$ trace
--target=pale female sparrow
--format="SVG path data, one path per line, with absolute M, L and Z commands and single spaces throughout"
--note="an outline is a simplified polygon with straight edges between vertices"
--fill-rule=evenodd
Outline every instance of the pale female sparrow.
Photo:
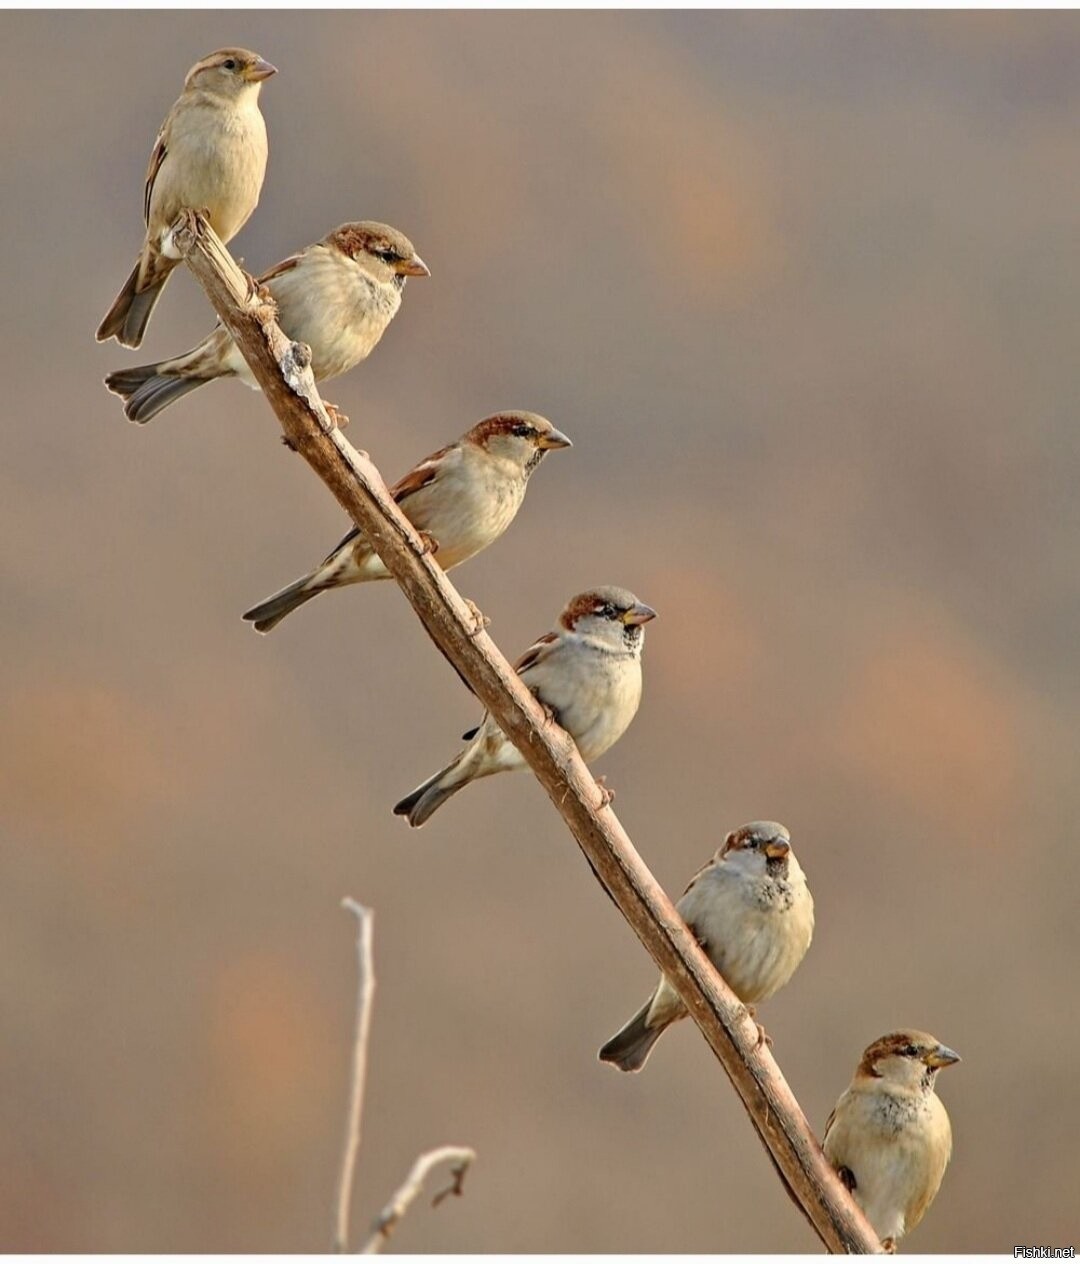
M 228 48 L 214 52 L 194 65 L 186 77 L 183 92 L 167 114 L 151 154 L 144 187 L 145 238 L 138 262 L 96 332 L 99 342 L 114 336 L 123 346 L 139 347 L 153 308 L 179 258 L 172 249 L 170 230 L 182 209 L 205 210 L 216 234 L 226 243 L 241 229 L 257 205 L 265 173 L 268 149 L 265 124 L 258 103 L 262 82 L 276 72 L 273 66 L 248 49 Z

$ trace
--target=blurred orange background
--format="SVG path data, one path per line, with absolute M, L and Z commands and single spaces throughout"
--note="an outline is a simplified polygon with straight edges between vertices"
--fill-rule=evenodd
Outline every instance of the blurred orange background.
M 238 615 L 321 558 L 347 526 L 327 491 L 284 447 L 264 402 L 233 382 L 208 387 L 137 430 L 99 382 L 107 370 L 186 349 L 210 327 L 208 304 L 188 275 L 175 277 L 137 354 L 92 340 L 140 242 L 143 171 L 157 128 L 194 60 L 225 43 L 253 47 L 281 69 L 262 94 L 272 153 L 261 206 L 232 249 L 257 271 L 351 218 L 382 218 L 406 231 L 430 266 L 370 361 L 326 390 L 389 479 L 499 407 L 540 410 L 576 442 L 538 471 L 519 521 L 498 545 L 454 575 L 511 658 L 551 625 L 566 597 L 593 583 L 624 583 L 661 612 L 647 634 L 644 703 L 634 727 L 598 766 L 618 792 L 618 814 L 660 881 L 675 895 L 734 825 L 763 816 L 787 823 L 817 898 L 818 938 L 792 985 L 762 1009 L 781 1067 L 819 1130 L 867 1042 L 900 1024 L 927 1028 L 965 1056 L 939 1083 L 955 1127 L 955 1156 L 937 1203 L 906 1246 L 919 1251 L 1008 1251 L 1015 1243 L 1075 1243 L 1078 1222 L 1077 786 L 1080 22 L 1076 14 L 5 13 L 1 20 L 8 426 L 0 472 L 0 821 L 5 853 L 0 971 L 0 1246 L 25 1251 L 299 1251 L 329 1246 L 355 998 L 354 928 L 341 896 L 374 906 L 379 981 L 355 1219 L 359 1235 L 422 1148 L 453 1141 L 480 1151 L 463 1199 L 412 1212 L 392 1244 L 409 1251 L 816 1251 L 819 1244 L 782 1191 L 719 1067 L 689 1023 L 669 1034 L 638 1078 L 598 1065 L 595 1050 L 645 997 L 655 974 L 534 781 L 522 774 L 474 786 L 417 834 L 389 814 L 394 801 L 450 756 L 478 710 L 389 583 L 324 597 L 260 640 Z

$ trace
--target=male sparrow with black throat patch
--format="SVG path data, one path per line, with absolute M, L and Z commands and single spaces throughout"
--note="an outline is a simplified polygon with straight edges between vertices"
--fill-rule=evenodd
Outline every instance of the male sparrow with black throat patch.
M 588 763 L 599 757 L 623 735 L 637 711 L 642 692 L 641 658 L 645 625 L 657 613 L 625 589 L 609 586 L 583 592 L 570 600 L 560 616 L 558 629 L 541 637 L 514 666 L 531 692 L 573 738 L 583 759 Z M 393 813 L 406 816 L 411 827 L 420 827 L 446 800 L 473 781 L 493 774 L 525 767 L 524 758 L 491 716 L 486 713 L 477 727 L 463 735 L 470 743 L 448 766 L 428 779 L 396 805 Z
M 541 416 L 531 412 L 508 411 L 485 418 L 454 443 L 429 456 L 390 489 L 393 497 L 409 521 L 432 542 L 438 562 L 446 571 L 466 561 L 495 541 L 510 525 L 523 502 L 529 478 L 548 451 L 572 446 L 570 440 Z M 318 567 L 242 615 L 260 632 L 267 633 L 290 612 L 322 592 L 348 585 L 391 577 L 363 533 L 355 526 Z
M 938 1192 L 952 1149 L 951 1124 L 944 1106 L 934 1091 L 938 1071 L 960 1061 L 960 1056 L 926 1032 L 904 1029 L 879 1038 L 866 1049 L 849 1087 L 839 1099 L 825 1126 L 823 1150 L 889 1252 L 895 1251 L 898 1241 L 919 1223 Z
M 729 833 L 724 845 L 692 880 L 675 907 L 732 990 L 747 1006 L 768 998 L 788 982 L 808 950 L 814 927 L 814 905 L 805 877 L 792 849 L 787 828 L 775 822 L 755 821 Z M 599 1050 L 599 1058 L 627 1072 L 642 1069 L 655 1043 L 670 1024 L 686 1016 L 686 1008 L 663 974 L 652 995 L 624 1027 Z

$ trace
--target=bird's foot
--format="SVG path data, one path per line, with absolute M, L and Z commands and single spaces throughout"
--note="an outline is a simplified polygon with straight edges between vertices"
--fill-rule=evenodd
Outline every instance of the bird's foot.
M 489 626 L 491 621 L 489 617 L 485 615 L 473 601 L 468 598 L 464 598 L 464 603 L 468 609 L 474 622 L 473 627 L 470 632 L 470 637 L 476 637 Z M 435 547 L 437 550 L 437 542 L 435 542 Z
M 333 425 L 338 429 L 345 429 L 349 424 L 349 417 L 334 404 L 324 400 L 323 405 Z
M 601 795 L 601 801 L 599 805 L 601 809 L 605 808 L 613 802 L 616 796 L 615 790 L 606 785 L 606 775 L 602 775 L 596 778 L 596 783 Z
M 771 1048 L 773 1044 L 772 1038 L 770 1037 L 761 1023 L 757 1021 L 756 1012 L 753 1006 L 745 1005 L 744 1008 L 748 1017 L 754 1023 L 758 1033 L 758 1038 L 755 1048 L 760 1050 L 764 1044 Z
M 421 556 L 432 555 L 437 554 L 440 546 L 438 540 L 428 532 L 419 529 L 417 533 L 421 541 Z
M 889 1237 L 882 1240 L 882 1246 L 885 1253 L 894 1254 L 897 1252 L 897 1244 L 895 1238 Z
M 278 306 L 268 287 L 262 284 L 245 269 L 241 269 L 246 280 L 247 292 L 247 304 L 252 313 L 265 330 L 278 317 Z

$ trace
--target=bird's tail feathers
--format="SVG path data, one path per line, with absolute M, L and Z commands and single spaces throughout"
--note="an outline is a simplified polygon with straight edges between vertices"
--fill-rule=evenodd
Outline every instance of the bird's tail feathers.
M 96 335 L 97 341 L 105 341 L 114 336 L 122 346 L 136 348 L 140 345 L 153 310 L 159 298 L 170 273 L 166 272 L 158 281 L 140 289 L 139 284 L 142 265 L 141 259 L 135 266 L 98 328 Z
M 160 371 L 168 361 L 157 364 L 138 366 L 110 373 L 105 380 L 106 388 L 125 399 L 125 415 L 134 423 L 145 424 L 171 403 L 209 381 L 213 377 L 176 376 Z
M 300 578 L 245 612 L 241 618 L 252 623 L 256 631 L 264 634 L 269 632 L 290 613 L 326 589 L 326 586 L 314 582 L 316 572 Z
M 425 823 L 434 812 L 475 777 L 473 762 L 469 757 L 472 748 L 466 748 L 451 763 L 428 779 L 393 807 L 394 814 L 406 816 L 410 826 L 418 828 Z
M 637 1072 L 644 1066 L 654 1045 L 672 1020 L 661 1021 L 652 1026 L 648 1024 L 649 1014 L 655 997 L 651 997 L 637 1013 L 599 1050 L 598 1059 L 610 1063 L 625 1072 Z

